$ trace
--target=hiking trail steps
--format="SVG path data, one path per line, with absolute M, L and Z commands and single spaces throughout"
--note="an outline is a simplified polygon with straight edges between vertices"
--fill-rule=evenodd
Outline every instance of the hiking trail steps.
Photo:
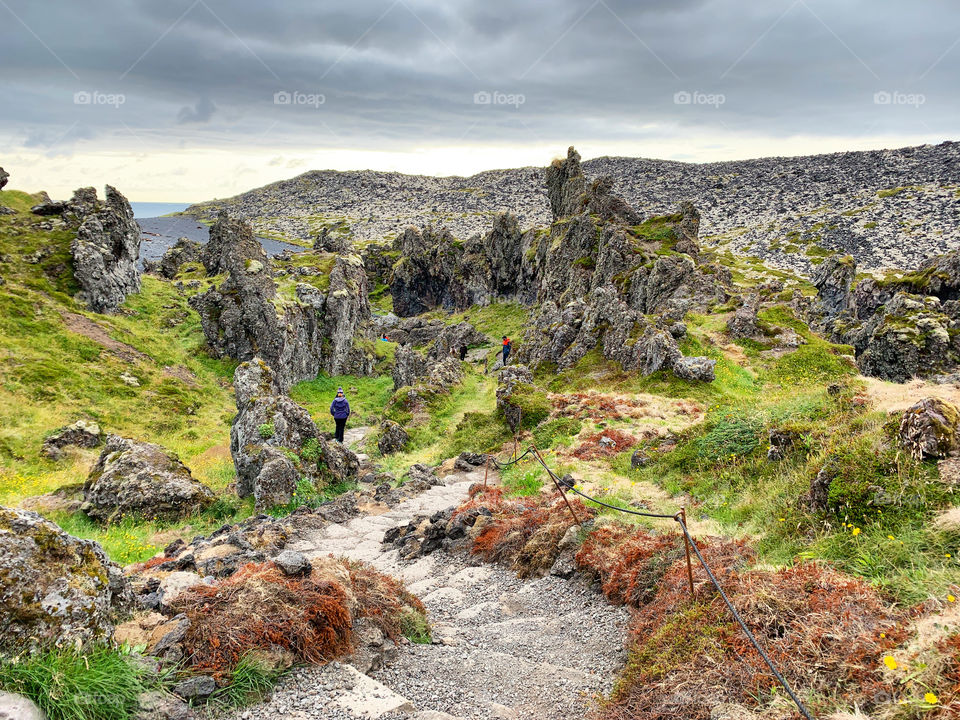
M 405 524 L 419 515 L 431 515 L 464 502 L 471 484 L 483 481 L 483 467 L 469 473 L 455 472 L 438 485 L 380 515 L 367 515 L 304 533 L 289 546 L 313 559 L 330 554 L 367 562 L 381 571 L 401 579 L 424 601 L 432 629 L 433 643 L 401 645 L 397 661 L 366 676 L 342 663 L 296 669 L 282 679 L 269 702 L 232 713 L 234 719 L 288 718 L 293 720 L 382 718 L 386 720 L 470 720 L 484 718 L 535 718 L 542 720 L 583 718 L 599 693 L 608 693 L 625 659 L 624 643 L 628 617 L 627 610 L 610 606 L 601 594 L 579 581 L 551 577 L 523 581 L 507 568 L 471 564 L 471 559 L 440 552 L 412 561 L 401 560 L 396 549 L 385 549 L 381 543 L 387 529 Z

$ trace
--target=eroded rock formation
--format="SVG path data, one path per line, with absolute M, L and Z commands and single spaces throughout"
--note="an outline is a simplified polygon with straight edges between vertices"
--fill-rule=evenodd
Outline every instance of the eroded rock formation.
M 99 203 L 93 188 L 84 188 L 75 192 L 73 200 L 64 208 L 64 212 L 73 214 L 80 219 L 76 237 L 71 245 L 75 277 L 81 289 L 76 298 L 95 312 L 115 312 L 127 296 L 140 291 L 140 274 L 137 264 L 139 258 L 141 234 L 139 225 L 134 221 L 132 208 L 125 197 L 109 184 L 105 191 L 105 203 Z
M 202 259 L 208 273 L 226 273 L 227 277 L 221 285 L 190 299 L 191 305 L 200 313 L 202 326 L 210 348 L 215 354 L 244 361 L 259 357 L 273 368 L 283 389 L 301 380 L 315 377 L 322 370 L 332 375 L 345 374 L 366 375 L 372 371 L 373 358 L 354 343 L 356 336 L 364 333 L 370 319 L 367 280 L 360 257 L 351 255 L 337 256 L 329 276 L 329 286 L 325 294 L 313 284 L 296 283 L 294 299 L 281 297 L 274 279 L 272 264 L 247 223 L 221 216 L 211 230 L 211 241 L 203 248 Z

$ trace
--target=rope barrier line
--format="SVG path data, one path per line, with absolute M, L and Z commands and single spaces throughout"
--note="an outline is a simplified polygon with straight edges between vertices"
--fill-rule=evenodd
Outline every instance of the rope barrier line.
M 793 690 L 789 683 L 779 671 L 732 604 L 694 541 L 685 522 L 685 514 L 684 509 L 674 515 L 648 513 L 622 508 L 594 499 L 560 479 L 544 461 L 535 447 L 531 446 L 524 454 L 525 455 L 532 450 L 539 463 L 546 471 L 562 496 L 566 499 L 564 489 L 570 490 L 587 500 L 601 506 L 624 513 L 653 518 L 671 519 L 678 523 L 683 533 L 688 555 L 688 571 L 690 575 L 691 593 L 693 588 L 692 571 L 689 566 L 689 548 L 691 548 L 704 569 L 710 581 L 751 644 L 757 651 L 778 682 L 780 683 L 806 720 L 814 720 L 814 718 Z M 570 509 L 575 519 L 577 515 Z

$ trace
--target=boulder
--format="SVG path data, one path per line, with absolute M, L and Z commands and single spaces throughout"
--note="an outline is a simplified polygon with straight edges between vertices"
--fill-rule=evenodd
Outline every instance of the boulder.
M 95 521 L 108 522 L 127 516 L 172 520 L 187 516 L 210 505 L 216 498 L 211 490 L 194 479 L 189 470 L 176 455 L 157 445 L 109 434 L 102 453 L 84 484 L 84 502 L 80 509 Z
M 856 275 L 856 264 L 850 256 L 839 257 L 832 256 L 825 259 L 814 271 L 812 281 L 818 292 L 820 310 L 828 316 L 838 315 L 850 308 L 850 299 L 851 287 Z
M 198 675 L 186 679 L 179 682 L 174 685 L 171 690 L 174 694 L 186 700 L 201 700 L 206 698 L 213 694 L 217 688 L 215 680 L 211 676 L 203 675 Z
M 1 167 L 0 168 L 0 191 L 7 185 L 10 174 Z
M 17 694 L 0 691 L 0 720 L 46 720 L 45 714 L 29 699 Z M 0 189 L 6 181 L 5 174 L 0 167 Z
M 523 419 L 523 405 L 517 402 L 515 395 L 519 392 L 532 386 L 533 380 L 532 372 L 525 365 L 516 365 L 503 368 L 499 373 L 496 394 L 497 408 L 503 413 L 505 420 L 515 435 L 519 430 Z
M 906 410 L 901 419 L 899 430 L 899 439 L 902 446 L 918 459 L 925 457 L 941 458 L 958 449 L 958 441 L 957 432 L 960 421 L 960 408 L 950 402 L 937 398 L 925 398 Z
M 3 633 L 0 637 L 0 652 L 13 655 L 40 646 L 108 641 L 113 633 L 115 619 L 131 607 L 132 594 L 119 566 L 109 560 L 99 543 L 70 536 L 53 523 L 32 512 L 0 507 L 0 616 L 3 620 Z
M 55 460 L 61 458 L 63 448 L 70 446 L 86 448 L 93 448 L 99 446 L 103 441 L 103 434 L 99 425 L 92 421 L 81 419 L 68 426 L 60 428 L 51 435 L 44 439 L 41 451 L 45 456 Z
M 158 274 L 165 278 L 172 279 L 176 276 L 185 263 L 202 262 L 203 252 L 203 246 L 198 242 L 185 237 L 180 237 L 173 246 L 167 249 L 157 265 Z
M 692 380 L 706 382 L 712 382 L 715 378 L 715 370 L 716 360 L 711 358 L 700 356 L 692 357 L 681 357 L 676 360 L 673 365 L 673 372 L 676 377 L 685 380 Z
M 193 720 L 196 716 L 190 706 L 177 697 L 160 690 L 144 692 L 138 698 L 139 710 L 132 720 Z
M 74 276 L 81 289 L 76 298 L 95 312 L 115 312 L 127 296 L 140 291 L 140 272 L 137 266 L 140 251 L 141 229 L 134 219 L 132 209 L 126 198 L 109 184 L 105 192 L 105 203 L 97 203 L 95 191 L 91 200 L 78 190 L 70 206 L 83 217 L 71 246 Z
M 410 437 L 401 425 L 391 420 L 385 419 L 381 424 L 381 432 L 377 443 L 379 451 L 383 455 L 391 454 L 399 451 L 406 447 Z
M 733 339 L 745 339 L 756 338 L 762 334 L 758 323 L 757 315 L 760 299 L 759 295 L 753 294 L 746 298 L 740 307 L 735 311 L 734 316 L 727 322 L 727 332 Z

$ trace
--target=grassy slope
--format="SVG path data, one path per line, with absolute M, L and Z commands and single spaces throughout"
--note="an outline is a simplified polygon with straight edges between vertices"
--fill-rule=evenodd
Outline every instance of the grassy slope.
M 76 451 L 60 462 L 52 462 L 39 454 L 43 437 L 81 417 L 96 420 L 105 431 L 156 442 L 177 452 L 197 478 L 219 493 L 234 476 L 229 450 L 229 428 L 235 409 L 230 383 L 234 364 L 207 356 L 198 317 L 171 283 L 144 276 L 142 292 L 129 298 L 118 315 L 91 314 L 71 298 L 75 288 L 70 268 L 69 245 L 74 233 L 68 227 L 47 232 L 41 226 L 49 221 L 26 212 L 36 199 L 18 191 L 0 191 L 0 203 L 19 211 L 17 215 L 0 215 L 0 252 L 6 259 L 0 270 L 5 282 L 0 289 L 0 504 L 15 505 L 26 497 L 84 481 L 98 451 Z M 127 563 L 153 554 L 169 532 L 188 523 L 195 530 L 215 526 L 222 518 L 251 512 L 244 504 L 228 499 L 207 515 L 173 526 L 148 523 L 101 529 L 80 518 L 57 513 L 53 518 L 74 534 L 99 539 L 114 558 Z M 69 330 L 61 313 L 75 313 L 96 322 L 110 338 L 128 345 L 146 357 L 130 363 L 87 337 Z M 25 261 L 31 253 L 50 247 L 53 252 L 36 264 Z M 141 387 L 129 387 L 120 377 L 124 372 L 137 378 Z

